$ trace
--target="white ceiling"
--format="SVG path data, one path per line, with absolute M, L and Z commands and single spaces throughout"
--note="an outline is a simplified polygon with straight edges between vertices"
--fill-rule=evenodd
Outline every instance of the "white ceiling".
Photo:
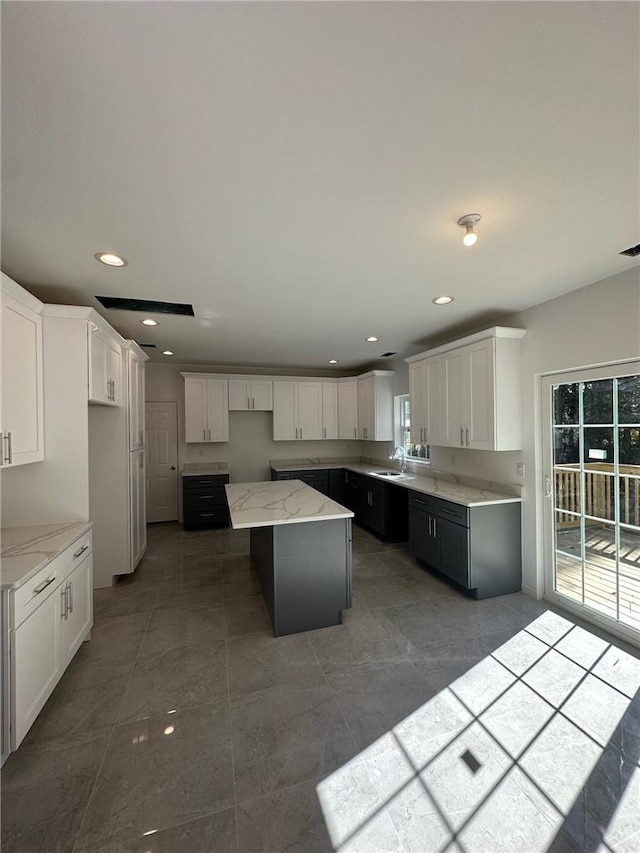
M 336 357 L 340 369 L 362 367 L 389 349 L 403 355 L 421 350 L 428 338 L 541 302 L 635 265 L 618 252 L 639 242 L 639 4 L 601 2 L 425 3 L 2 2 L 2 140 L 3 270 L 46 301 L 93 305 L 96 294 L 192 302 L 196 318 L 162 318 L 157 329 L 143 329 L 138 314 L 100 310 L 124 336 L 170 348 L 181 362 L 320 368 Z M 477 246 L 465 249 L 456 220 L 470 211 L 482 214 Z M 104 268 L 92 257 L 99 249 L 122 253 L 130 262 L 125 269 Z M 452 306 L 437 308 L 430 300 L 443 292 L 456 296 Z M 370 333 L 380 337 L 378 345 L 363 342 Z

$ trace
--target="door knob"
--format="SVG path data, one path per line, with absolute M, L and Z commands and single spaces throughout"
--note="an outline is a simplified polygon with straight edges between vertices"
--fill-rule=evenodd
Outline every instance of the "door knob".
M 172 470 L 176 470 L 176 466 L 173 466 L 172 464 L 171 469 Z

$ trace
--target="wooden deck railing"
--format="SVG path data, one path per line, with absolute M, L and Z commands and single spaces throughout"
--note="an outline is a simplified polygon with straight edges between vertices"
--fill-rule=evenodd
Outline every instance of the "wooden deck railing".
M 613 474 L 614 466 L 607 463 L 590 463 L 590 467 L 584 476 L 584 510 L 586 515 L 614 521 L 616 479 L 619 484 L 620 512 L 620 519 L 622 523 L 640 526 L 640 478 L 640 466 L 619 466 L 620 479 L 602 474 Z M 566 465 L 555 468 L 555 505 L 559 512 L 556 519 L 556 525 L 563 528 L 578 527 L 579 519 L 567 512 L 579 513 L 581 508 L 580 473 L 578 465 Z

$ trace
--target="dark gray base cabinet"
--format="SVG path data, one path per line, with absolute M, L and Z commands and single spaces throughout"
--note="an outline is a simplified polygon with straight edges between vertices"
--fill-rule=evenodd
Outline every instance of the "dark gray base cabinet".
M 412 555 L 466 589 L 477 599 L 521 591 L 521 503 L 513 503 L 466 507 L 416 492 L 409 492 L 409 550 Z
M 289 480 L 298 479 L 320 492 L 329 496 L 329 470 L 305 470 L 281 472 L 275 472 L 272 468 L 271 476 L 271 480 Z
M 229 526 L 229 512 L 224 485 L 229 482 L 229 475 L 197 475 L 183 476 L 182 480 L 183 488 L 183 528 L 187 530 L 208 527 Z
M 390 542 L 406 542 L 408 537 L 407 507 L 408 493 L 405 489 L 362 474 L 344 471 L 344 505 L 355 512 L 355 522 Z

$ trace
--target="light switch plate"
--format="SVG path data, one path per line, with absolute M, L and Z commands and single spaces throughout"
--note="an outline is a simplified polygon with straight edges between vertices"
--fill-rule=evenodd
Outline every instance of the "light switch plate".
M 524 463 L 517 463 L 516 466 L 516 476 L 521 477 L 519 478 L 524 478 L 525 474 L 525 467 Z

